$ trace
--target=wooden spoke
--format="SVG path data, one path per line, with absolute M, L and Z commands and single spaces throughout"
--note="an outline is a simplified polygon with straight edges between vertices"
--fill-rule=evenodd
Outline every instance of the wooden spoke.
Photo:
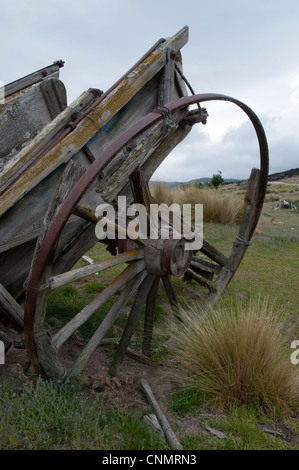
M 201 249 L 200 250 L 201 252 L 220 265 L 221 267 L 226 265 L 228 258 L 223 255 L 220 251 L 208 242 L 205 240 L 203 240 L 203 244 Z
M 120 264 L 129 262 L 143 258 L 143 251 L 139 250 L 132 250 L 122 253 L 114 257 L 111 257 L 99 263 L 95 263 L 91 265 L 69 271 L 65 273 L 49 278 L 43 286 L 41 286 L 41 289 L 49 287 L 52 290 L 85 277 L 117 265 Z
M 95 224 L 101 219 L 95 215 L 95 212 L 92 207 L 86 204 L 78 204 L 73 211 L 73 214 L 85 220 Z
M 152 202 L 152 197 L 149 188 L 148 183 L 142 170 L 138 169 L 131 175 L 130 180 L 134 201 L 137 203 L 142 204 L 146 207 L 147 213 L 150 214 L 150 205 Z
M 145 207 L 147 216 L 147 220 L 146 231 L 148 235 L 150 232 L 150 217 L 152 198 L 149 188 L 148 183 L 146 180 L 143 170 L 137 169 L 130 177 L 130 183 L 134 201 L 139 204 L 143 205 Z
M 103 217 L 97 217 L 94 210 L 88 205 L 77 205 L 73 212 L 73 214 L 81 218 L 94 224 L 98 223 L 100 220 L 106 225 L 107 229 L 116 235 L 120 235 L 122 239 L 126 238 L 127 232 L 125 228 L 111 221 L 107 218 L 102 216 Z M 136 243 L 142 247 L 146 245 L 145 240 L 137 236 L 134 240 Z
M 130 342 L 133 333 L 137 324 L 138 320 L 140 314 L 154 280 L 154 275 L 148 275 L 141 284 L 139 288 L 133 305 L 126 325 L 117 350 L 110 368 L 108 373 L 112 376 L 116 375 L 125 355 L 125 352 Z
M 168 275 L 164 275 L 166 276 L 162 276 L 162 281 L 169 300 L 171 306 L 173 307 L 177 307 L 178 304 L 176 295 L 174 287 L 170 276 Z
M 256 225 L 256 209 L 259 203 L 259 193 L 258 189 L 260 182 L 260 171 L 256 169 L 253 169 L 247 184 L 244 207 L 244 212 L 239 231 L 232 247 L 231 253 L 226 264 L 225 269 L 221 272 L 216 281 L 218 291 L 222 293 L 225 288 L 228 284 L 236 271 L 247 249 L 250 244 L 250 240 Z
M 140 260 L 134 264 L 130 265 L 108 286 L 89 304 L 71 320 L 57 333 L 53 336 L 53 343 L 57 349 L 81 326 L 113 295 L 127 282 L 131 280 L 136 275 L 145 268 L 144 261 Z
M 22 330 L 24 326 L 24 312 L 22 308 L 16 301 L 3 286 L 0 282 L 0 310 L 7 314 L 8 317 L 11 318 L 14 324 L 18 329 Z
M 215 292 L 217 290 L 214 284 L 203 276 L 193 271 L 192 269 L 188 268 L 185 274 L 188 277 L 195 280 L 201 284 L 205 287 L 209 289 L 209 291 Z
M 151 351 L 151 346 L 153 329 L 155 310 L 157 297 L 159 286 L 160 281 L 160 277 L 155 277 L 155 278 L 146 300 L 146 307 L 144 327 L 143 335 L 142 354 L 149 356 Z
M 93 353 L 110 329 L 121 312 L 124 306 L 147 275 L 146 271 L 142 271 L 126 285 L 122 292 L 111 308 L 98 328 L 91 338 L 68 375 L 68 379 L 69 378 L 75 375 L 78 375 L 85 366 Z
M 212 280 L 214 275 L 218 275 L 221 269 L 221 267 L 217 264 L 209 261 L 200 257 L 193 255 L 192 258 L 190 265 L 191 269 L 192 269 L 197 272 L 201 273 L 207 278 L 211 280 Z

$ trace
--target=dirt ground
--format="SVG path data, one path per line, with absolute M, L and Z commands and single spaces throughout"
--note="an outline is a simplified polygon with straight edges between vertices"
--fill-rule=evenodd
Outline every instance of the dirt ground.
M 208 434 L 200 420 L 200 416 L 195 415 L 185 419 L 178 419 L 168 406 L 168 400 L 176 385 L 171 365 L 152 360 L 144 363 L 131 357 L 127 354 L 116 378 L 111 378 L 108 373 L 109 368 L 112 361 L 112 352 L 115 346 L 109 345 L 98 347 L 80 376 L 79 381 L 85 394 L 94 398 L 99 393 L 105 393 L 105 406 L 119 407 L 125 410 L 138 410 L 145 414 L 151 413 L 149 403 L 140 386 L 140 380 L 145 379 L 150 385 L 155 397 L 175 432 L 201 433 Z M 28 358 L 25 350 L 11 347 L 5 356 L 6 364 L 0 367 L 0 377 L 17 380 L 21 387 L 27 385 L 37 377 L 31 366 L 28 370 Z M 61 351 L 60 358 L 66 366 L 72 366 L 84 346 L 73 342 L 64 346 Z
M 168 420 L 175 435 L 180 436 L 185 434 L 192 435 L 204 435 L 208 438 L 225 436 L 221 431 L 206 426 L 205 420 L 209 418 L 217 419 L 225 417 L 225 413 L 207 408 L 180 418 L 169 408 L 169 399 L 176 386 L 175 369 L 170 361 L 160 362 L 153 360 L 143 363 L 127 354 L 119 372 L 116 377 L 111 378 L 108 373 L 112 358 L 113 345 L 98 347 L 79 379 L 83 393 L 92 398 L 104 393 L 106 407 L 114 407 L 133 412 L 137 410 L 144 415 L 152 414 L 149 403 L 140 386 L 140 380 L 144 379 L 148 382 L 159 405 Z M 21 388 L 36 379 L 36 375 L 31 367 L 28 368 L 28 358 L 25 350 L 13 347 L 6 353 L 6 364 L 0 367 L 0 378 L 13 379 L 17 381 Z M 299 446 L 299 437 L 288 426 L 282 423 L 271 423 L 264 425 L 268 433 L 282 433 L 286 442 Z M 68 366 L 72 365 L 84 346 L 74 342 L 63 347 L 60 359 Z
M 176 377 L 174 364 L 169 361 L 160 362 L 156 360 L 149 360 L 143 363 L 127 353 L 118 374 L 115 378 L 111 378 L 108 373 L 111 362 L 114 346 L 108 345 L 98 347 L 80 377 L 83 392 L 89 396 L 94 397 L 104 393 L 107 406 L 117 406 L 125 410 L 140 411 L 145 414 L 150 413 L 150 405 L 140 386 L 140 380 L 145 379 L 150 385 L 157 401 L 168 419 L 173 430 L 178 434 L 200 434 L 215 437 L 205 426 L 204 422 L 208 417 L 217 418 L 217 413 L 208 409 L 202 409 L 183 418 L 179 418 L 169 407 L 169 397 L 176 387 Z M 28 384 L 35 379 L 36 375 L 29 363 L 26 351 L 12 346 L 5 356 L 5 365 L 0 365 L 0 381 L 4 378 L 11 378 L 17 380 L 21 387 Z M 84 346 L 83 342 L 79 339 L 66 344 L 61 348 L 60 359 L 67 366 L 71 366 L 77 359 Z M 275 429 L 282 432 L 288 442 L 298 442 L 298 436 L 294 435 L 285 425 L 281 424 L 274 427 Z M 272 186 L 286 184 L 299 184 L 299 175 L 282 181 L 268 182 Z M 268 424 L 268 428 L 273 428 L 273 424 Z M 189 297 L 192 298 L 192 289 Z M 219 411 L 218 418 L 222 416 Z

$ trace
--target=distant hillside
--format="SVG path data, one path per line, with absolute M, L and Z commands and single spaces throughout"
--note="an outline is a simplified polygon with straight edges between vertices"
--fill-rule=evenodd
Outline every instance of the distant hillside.
M 171 187 L 175 187 L 193 184 L 206 183 L 210 183 L 212 178 L 204 177 L 203 178 L 195 179 L 191 180 L 187 182 L 174 182 L 154 181 L 150 181 L 150 186 L 152 186 L 158 183 L 160 183 L 166 186 Z M 224 184 L 235 183 L 233 182 L 237 182 L 240 180 L 234 179 L 224 179 Z
M 268 180 L 271 181 L 278 181 L 286 178 L 290 178 L 290 177 L 299 175 L 299 168 L 295 169 L 293 169 L 269 175 Z M 197 179 L 195 179 L 191 180 L 187 182 L 169 182 L 159 181 L 159 183 L 161 183 L 166 186 L 171 187 L 176 187 L 181 186 L 198 183 L 207 183 L 211 182 L 211 178 L 205 177 Z M 224 184 L 228 184 L 233 183 L 242 182 L 245 180 L 240 180 L 231 178 L 231 179 L 227 178 L 229 179 L 224 179 Z M 158 181 L 150 181 L 150 186 L 152 186 L 158 183 Z
M 282 172 L 271 174 L 273 175 L 269 175 L 268 180 L 271 181 L 278 181 L 283 179 L 288 178 L 299 175 L 299 168 L 295 169 L 293 169 Z

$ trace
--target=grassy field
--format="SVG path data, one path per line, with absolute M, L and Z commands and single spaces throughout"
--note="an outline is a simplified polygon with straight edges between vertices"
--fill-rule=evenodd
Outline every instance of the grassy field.
M 141 418 L 145 411 L 150 412 L 149 406 L 124 406 L 116 398 L 111 400 L 108 387 L 103 386 L 95 393 L 79 381 L 66 386 L 34 379 L 31 384 L 21 388 L 14 382 L 0 383 L 0 449 L 144 449 L 148 450 L 169 449 L 168 445 L 158 437 L 152 436 Z M 257 229 L 241 265 L 222 297 L 224 305 L 237 298 L 245 303 L 257 297 L 266 298 L 273 302 L 278 309 L 283 311 L 286 321 L 284 334 L 290 347 L 292 340 L 299 339 L 298 301 L 299 243 L 299 209 L 274 209 L 277 202 L 285 199 L 290 200 L 299 208 L 299 184 L 272 184 L 268 186 L 266 201 Z M 162 405 L 176 426 L 177 435 L 185 450 L 210 449 L 260 449 L 279 450 L 298 449 L 298 412 L 282 413 L 278 410 L 270 413 L 258 406 L 232 404 L 217 408 L 208 406 L 202 395 L 194 390 L 176 384 L 163 399 Z M 124 266 L 119 266 L 61 288 L 51 294 L 47 317 L 49 325 L 54 329 L 58 328 L 77 313 L 112 281 Z M 211 221 L 204 223 L 204 237 L 228 255 L 238 228 L 236 224 L 226 225 Z M 165 294 L 161 289 L 158 299 L 154 350 L 158 350 L 167 337 L 167 321 L 169 310 Z M 177 278 L 175 285 L 180 301 L 191 301 L 201 289 L 195 282 Z M 108 301 L 80 330 L 80 339 L 89 338 L 111 305 Z M 167 380 L 173 383 L 171 366 L 175 361 L 175 351 L 171 350 L 154 355 L 159 371 L 168 370 Z M 219 188 L 217 196 L 243 198 L 245 190 L 241 186 L 228 185 Z M 120 336 L 127 318 L 127 312 L 123 313 L 106 336 L 116 338 Z M 108 253 L 99 244 L 87 254 L 96 261 L 106 258 Z M 140 318 L 133 347 L 139 349 L 143 318 Z M 85 265 L 84 261 L 80 260 L 77 266 Z M 221 436 L 215 434 L 214 430 L 222 432 Z M 112 349 L 107 355 L 113 355 Z

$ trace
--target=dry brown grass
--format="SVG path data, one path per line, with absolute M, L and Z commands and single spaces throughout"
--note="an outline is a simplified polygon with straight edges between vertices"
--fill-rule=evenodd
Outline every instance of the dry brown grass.
M 177 345 L 175 356 L 178 362 L 178 376 L 180 383 L 185 384 L 187 388 L 195 389 L 216 403 L 223 405 L 228 405 L 232 403 L 247 404 L 261 407 L 266 411 L 278 412 L 289 411 L 297 407 L 299 403 L 298 374 L 290 359 L 290 345 L 283 334 L 281 318 L 267 301 L 256 300 L 244 305 L 238 303 L 225 306 L 221 304 L 208 315 L 204 317 L 199 308 L 190 309 L 182 311 L 184 326 L 180 323 L 173 327 Z
M 170 188 L 160 183 L 158 183 L 150 190 L 155 200 L 159 203 L 163 203 L 170 205 L 173 203 L 177 203 L 181 205 L 186 204 L 190 204 L 193 206 L 196 204 L 203 204 L 203 214 L 204 222 L 215 222 L 223 224 L 228 224 L 240 223 L 243 212 L 243 200 L 236 195 L 226 194 L 209 187 L 204 187 L 197 185 L 183 186 L 179 188 Z

